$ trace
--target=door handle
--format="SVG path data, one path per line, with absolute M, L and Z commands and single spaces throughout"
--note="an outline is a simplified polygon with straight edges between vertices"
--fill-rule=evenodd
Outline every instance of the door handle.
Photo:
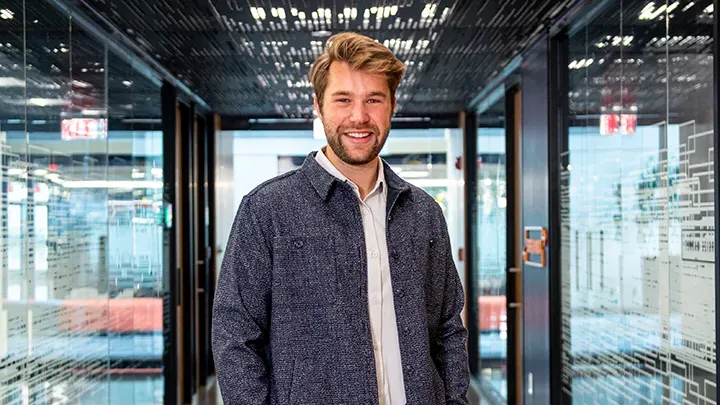
M 508 307 L 514 309 L 522 308 L 522 304 L 521 303 L 517 303 L 513 302 L 514 303 L 508 303 Z
M 509 274 L 510 273 L 520 273 L 522 270 L 518 268 L 512 267 L 507 270 Z

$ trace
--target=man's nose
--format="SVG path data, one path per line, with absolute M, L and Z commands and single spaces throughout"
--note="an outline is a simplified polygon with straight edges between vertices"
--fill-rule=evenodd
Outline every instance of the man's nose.
M 363 101 L 359 103 L 354 103 L 350 118 L 350 121 L 355 124 L 361 124 L 366 122 L 369 120 L 369 116 L 367 112 L 366 105 Z

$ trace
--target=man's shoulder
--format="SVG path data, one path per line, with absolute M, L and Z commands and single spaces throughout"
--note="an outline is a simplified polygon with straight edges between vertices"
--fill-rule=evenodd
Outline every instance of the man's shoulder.
M 440 208 L 438 203 L 428 192 L 421 188 L 412 184 L 408 183 L 410 189 L 410 193 L 413 204 L 415 207 L 425 209 L 431 209 Z
M 261 200 L 277 198 L 281 198 L 287 195 L 289 189 L 296 188 L 303 179 L 299 169 L 295 169 L 282 174 L 265 181 L 246 194 L 245 198 L 252 200 Z

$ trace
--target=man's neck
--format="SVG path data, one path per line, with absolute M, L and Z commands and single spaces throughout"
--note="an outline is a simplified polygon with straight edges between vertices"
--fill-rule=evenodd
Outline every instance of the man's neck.
M 343 161 L 333 152 L 331 148 L 327 147 L 323 149 L 326 156 L 331 163 L 346 177 L 356 185 L 358 186 L 360 194 L 360 198 L 363 199 L 372 191 L 377 181 L 378 175 L 378 166 L 381 162 L 378 156 L 371 162 L 364 165 L 352 165 Z

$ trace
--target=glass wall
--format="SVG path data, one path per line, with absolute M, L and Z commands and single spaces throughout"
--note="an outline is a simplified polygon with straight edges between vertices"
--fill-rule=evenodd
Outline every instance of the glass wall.
M 689 404 L 717 403 L 716 384 L 714 221 L 713 101 L 712 1 L 657 2 L 617 0 L 570 38 L 569 89 L 571 111 L 568 148 L 565 152 L 561 182 L 563 338 L 563 388 L 574 403 Z
M 477 293 L 479 344 L 479 379 L 485 392 L 503 400 L 507 400 L 507 343 L 506 276 L 507 250 L 506 239 L 507 216 L 505 132 L 505 101 L 503 96 L 478 117 L 477 196 L 477 272 L 475 276 Z
M 0 211 L 0 404 L 162 404 L 162 264 L 160 209 L 163 180 L 162 139 L 159 129 L 160 87 L 133 71 L 129 64 L 108 51 L 104 43 L 87 35 L 81 27 L 46 2 L 10 2 L 2 4 L 0 59 L 0 153 L 2 157 Z

